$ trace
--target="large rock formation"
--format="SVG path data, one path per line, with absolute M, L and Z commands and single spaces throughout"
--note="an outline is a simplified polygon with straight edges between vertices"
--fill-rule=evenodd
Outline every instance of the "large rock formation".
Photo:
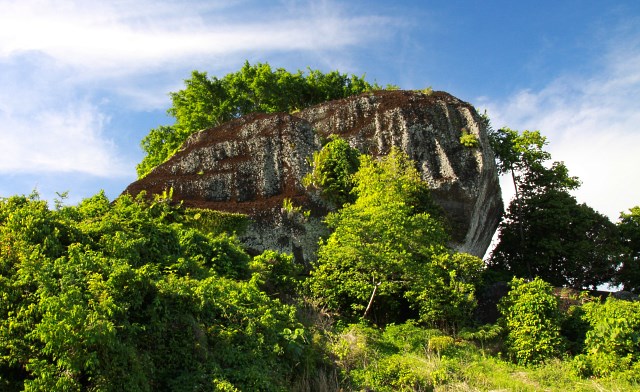
M 446 93 L 436 92 L 429 95 L 418 92 L 400 91 L 379 91 L 317 105 L 293 114 L 253 114 L 192 135 L 177 154 L 143 178 L 131 184 L 124 192 L 136 194 L 143 190 L 151 194 L 173 188 L 173 197 L 188 206 L 249 214 L 253 222 L 241 239 L 251 249 L 258 251 L 269 248 L 294 253 L 297 258 L 313 259 L 319 236 L 327 234 L 322 218 L 329 208 L 314 192 L 305 190 L 300 181 L 310 169 L 307 159 L 322 146 L 322 141 L 332 134 L 338 134 L 362 152 L 376 156 L 387 154 L 392 146 L 398 146 L 416 162 L 424 180 L 430 184 L 434 200 L 442 206 L 452 233 L 451 245 L 458 250 L 483 256 L 497 227 L 503 208 L 493 152 L 490 148 L 484 124 L 472 106 Z M 311 212 L 311 216 L 304 217 L 281 208 L 286 197 Z M 466 147 L 459 142 L 463 130 L 477 137 L 478 147 Z

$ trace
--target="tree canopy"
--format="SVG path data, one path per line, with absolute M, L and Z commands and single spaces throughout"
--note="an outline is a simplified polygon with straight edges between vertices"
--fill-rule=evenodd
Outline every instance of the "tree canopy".
M 344 74 L 337 71 L 325 73 L 318 70 L 308 69 L 306 73 L 301 70 L 293 73 L 281 68 L 273 70 L 268 63 L 257 63 L 253 65 L 246 62 L 239 71 L 230 73 L 221 78 L 208 76 L 206 72 L 193 71 L 190 78 L 185 80 L 185 89 L 170 93 L 172 105 L 167 112 L 175 118 L 175 124 L 152 129 L 148 135 L 143 138 L 141 145 L 146 154 L 143 160 L 137 167 L 138 176 L 142 177 L 152 169 L 166 160 L 179 148 L 188 136 L 198 131 L 219 125 L 230 120 L 250 113 L 259 112 L 263 113 L 284 112 L 291 113 L 322 102 L 347 97 L 371 90 L 381 88 L 376 84 L 371 84 L 362 77 Z
M 594 288 L 598 285 L 612 281 L 619 263 L 618 259 L 620 248 L 616 227 L 608 218 L 584 204 L 579 204 L 569 192 L 579 186 L 578 178 L 570 176 L 567 167 L 561 162 L 547 163 L 552 157 L 544 148 L 548 141 L 537 131 L 526 131 L 520 132 L 505 128 L 491 133 L 492 144 L 495 148 L 499 170 L 504 173 L 511 172 L 516 193 L 499 228 L 499 241 L 492 253 L 490 263 L 491 267 L 519 277 L 539 277 L 554 285 L 580 288 Z
M 353 202 L 355 196 L 352 192 L 354 184 L 353 176 L 358 170 L 360 164 L 359 151 L 351 147 L 346 140 L 334 136 L 321 150 L 314 153 L 312 165 L 312 170 L 303 180 L 303 184 L 319 189 L 323 197 L 329 202 L 339 207 L 348 202 Z

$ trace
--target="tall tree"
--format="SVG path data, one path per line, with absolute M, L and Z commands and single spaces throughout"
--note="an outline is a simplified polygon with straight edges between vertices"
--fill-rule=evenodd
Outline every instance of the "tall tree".
M 608 218 L 584 204 L 580 204 L 567 192 L 554 190 L 528 197 L 520 204 L 512 203 L 500 228 L 499 241 L 491 256 L 490 266 L 520 277 L 539 277 L 556 286 L 567 286 L 579 289 L 592 288 L 612 280 L 618 264 L 617 256 L 620 251 L 616 227 Z
M 567 167 L 561 162 L 547 163 L 552 157 L 544 148 L 548 141 L 538 132 L 525 131 L 521 133 L 505 128 L 491 133 L 492 144 L 496 151 L 499 170 L 503 173 L 510 172 L 517 192 L 500 227 L 499 242 L 493 252 L 490 262 L 492 268 L 503 270 L 516 276 L 532 278 L 537 276 L 555 285 L 580 288 L 593 287 L 612 280 L 617 265 L 616 255 L 619 250 L 615 226 L 605 217 L 584 204 L 580 204 L 568 193 L 580 185 L 578 178 L 570 176 Z

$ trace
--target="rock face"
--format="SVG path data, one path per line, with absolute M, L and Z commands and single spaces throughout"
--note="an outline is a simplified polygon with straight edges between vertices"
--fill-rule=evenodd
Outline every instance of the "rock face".
M 253 114 L 192 135 L 175 155 L 143 178 L 129 185 L 125 193 L 136 194 L 144 190 L 153 195 L 173 187 L 173 197 L 188 206 L 249 214 L 253 223 L 241 239 L 249 249 L 259 252 L 265 249 L 293 252 L 297 259 L 313 260 L 319 236 L 328 234 L 321 220 L 330 208 L 314 192 L 305 190 L 300 181 L 311 168 L 307 161 L 329 135 L 338 134 L 361 152 L 377 156 L 386 155 L 392 146 L 400 147 L 415 161 L 423 178 L 431 187 L 434 200 L 442 206 L 452 233 L 451 245 L 459 251 L 483 256 L 497 227 L 503 208 L 494 156 L 489 144 L 484 124 L 472 106 L 446 93 L 438 92 L 428 95 L 419 92 L 397 91 L 379 91 L 345 99 L 323 103 L 293 114 Z M 295 205 L 312 212 L 308 217 L 282 208 L 284 198 L 291 199 Z M 477 137 L 478 147 L 464 147 L 459 140 L 463 130 Z

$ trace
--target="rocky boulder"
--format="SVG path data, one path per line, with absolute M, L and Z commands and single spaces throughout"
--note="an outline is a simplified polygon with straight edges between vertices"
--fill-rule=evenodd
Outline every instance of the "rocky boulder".
M 291 253 L 298 259 L 313 260 L 319 236 L 328 234 L 321 220 L 330 208 L 313 192 L 305 189 L 300 180 L 310 171 L 308 160 L 331 134 L 338 134 L 361 152 L 377 156 L 386 155 L 392 146 L 400 147 L 415 161 L 423 178 L 431 186 L 434 199 L 443 209 L 452 234 L 451 246 L 460 251 L 483 256 L 499 223 L 503 207 L 493 152 L 490 148 L 484 123 L 471 105 L 443 92 L 426 93 L 405 91 L 377 91 L 345 99 L 328 102 L 291 114 L 253 114 L 192 135 L 175 155 L 143 178 L 129 185 L 125 192 L 135 195 L 144 190 L 149 194 L 160 193 L 172 187 L 174 200 L 181 200 L 187 206 L 248 214 L 253 222 L 241 238 L 248 248 L 257 252 L 270 248 Z M 285 198 L 311 213 L 306 216 L 294 210 L 282 208 Z M 471 147 L 462 144 L 459 137 L 464 133 L 476 136 L 477 146 Z

